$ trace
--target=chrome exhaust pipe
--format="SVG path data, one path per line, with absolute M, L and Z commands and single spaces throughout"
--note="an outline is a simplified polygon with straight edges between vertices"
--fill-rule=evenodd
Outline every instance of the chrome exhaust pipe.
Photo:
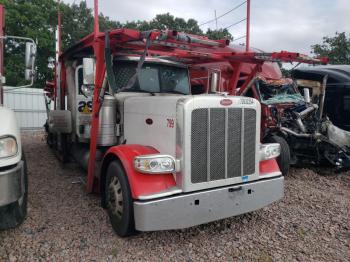
M 314 136 L 311 134 L 301 134 L 294 131 L 290 129 L 285 127 L 281 127 L 280 130 L 290 134 L 297 137 L 308 138 L 310 138 Z

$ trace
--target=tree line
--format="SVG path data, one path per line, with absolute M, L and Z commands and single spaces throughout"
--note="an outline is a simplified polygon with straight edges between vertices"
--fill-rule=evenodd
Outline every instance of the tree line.
M 0 0 L 0 4 L 4 4 L 6 11 L 6 25 L 5 29 L 7 35 L 26 36 L 34 39 L 38 41 L 37 72 L 37 76 L 35 87 L 42 88 L 47 80 L 52 76 L 52 70 L 48 68 L 48 58 L 55 56 L 55 32 L 57 24 L 57 11 L 59 7 L 62 18 L 62 50 L 66 49 L 80 39 L 93 31 L 93 10 L 87 6 L 85 1 L 72 4 L 58 3 L 54 0 Z M 157 16 L 149 21 L 141 20 L 131 21 L 124 23 L 112 20 L 107 16 L 100 14 L 100 30 L 105 31 L 114 28 L 128 28 L 141 30 L 162 29 L 172 29 L 183 32 L 207 36 L 211 39 L 222 39 L 226 38 L 233 40 L 232 36 L 227 29 L 209 30 L 204 32 L 195 19 L 185 19 L 173 16 L 169 13 L 155 15 Z M 16 85 L 23 84 L 24 74 L 24 45 L 18 42 L 6 40 L 5 65 L 5 73 L 7 85 Z M 325 37 L 323 43 L 312 46 L 313 52 L 317 55 L 325 55 L 330 54 L 331 62 L 336 63 L 350 63 L 350 38 L 348 39 L 345 33 L 337 33 L 335 37 Z

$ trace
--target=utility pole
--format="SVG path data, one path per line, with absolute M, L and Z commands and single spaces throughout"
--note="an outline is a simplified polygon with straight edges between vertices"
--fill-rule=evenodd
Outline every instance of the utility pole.
M 246 52 L 248 52 L 250 47 L 250 0 L 247 0 L 247 11 L 246 28 Z
M 218 30 L 218 26 L 217 19 L 216 10 L 214 10 L 214 14 L 216 25 L 216 30 Z

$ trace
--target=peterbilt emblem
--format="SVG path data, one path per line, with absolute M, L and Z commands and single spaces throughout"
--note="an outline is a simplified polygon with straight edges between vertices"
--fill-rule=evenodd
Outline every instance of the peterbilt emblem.
M 232 104 L 234 102 L 230 99 L 222 99 L 220 102 L 220 104 L 224 106 L 228 106 Z

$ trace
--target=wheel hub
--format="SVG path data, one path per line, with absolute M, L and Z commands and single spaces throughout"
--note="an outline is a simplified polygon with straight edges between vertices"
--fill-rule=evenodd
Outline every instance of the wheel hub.
M 119 181 L 116 177 L 113 177 L 110 182 L 109 184 L 108 193 L 108 206 L 112 213 L 118 217 L 121 218 L 123 213 L 123 198 L 121 185 Z

